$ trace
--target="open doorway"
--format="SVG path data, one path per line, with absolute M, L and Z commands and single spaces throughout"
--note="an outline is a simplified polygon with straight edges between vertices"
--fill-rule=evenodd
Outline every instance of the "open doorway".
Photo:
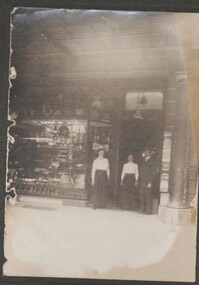
M 119 202 L 121 192 L 120 181 L 123 164 L 127 162 L 128 155 L 132 154 L 134 158 L 134 162 L 138 165 L 138 169 L 142 162 L 142 154 L 145 148 L 150 149 L 155 162 L 157 171 L 154 178 L 152 188 L 152 212 L 157 214 L 159 202 L 159 194 L 160 178 L 161 158 L 164 127 L 163 112 L 163 94 L 159 92 L 146 92 L 144 93 L 128 93 L 126 96 L 126 107 L 123 113 L 121 124 L 120 137 L 119 160 L 118 187 L 118 200 Z M 139 183 L 135 190 L 136 194 L 134 196 L 136 208 L 139 209 Z

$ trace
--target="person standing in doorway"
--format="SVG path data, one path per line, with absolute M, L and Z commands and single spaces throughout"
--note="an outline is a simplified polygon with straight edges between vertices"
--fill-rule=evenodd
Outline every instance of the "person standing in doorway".
M 105 208 L 107 204 L 107 200 L 108 182 L 110 175 L 109 163 L 108 159 L 104 157 L 105 153 L 104 149 L 100 149 L 98 152 L 98 158 L 94 160 L 92 168 L 92 172 L 91 175 L 93 188 L 92 197 L 93 209 L 99 208 Z
M 131 153 L 128 157 L 128 163 L 124 164 L 121 176 L 121 187 L 122 185 L 121 194 L 121 208 L 128 210 L 135 210 L 135 186 L 136 188 L 139 175 L 138 166 L 137 164 L 133 162 L 133 156 Z
M 155 166 L 156 165 L 154 160 L 149 149 L 145 149 L 144 153 L 143 154 L 143 161 L 140 168 L 139 184 L 140 202 L 140 207 L 139 212 L 147 214 L 152 214 L 152 182 L 153 182 L 156 171 Z

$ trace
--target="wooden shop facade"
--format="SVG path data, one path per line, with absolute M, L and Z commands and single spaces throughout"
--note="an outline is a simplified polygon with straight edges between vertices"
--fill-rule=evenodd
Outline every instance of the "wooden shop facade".
M 157 174 L 154 180 L 153 189 L 154 213 L 158 213 L 161 219 L 172 222 L 174 215 L 179 222 L 190 213 L 190 202 L 195 195 L 197 169 L 194 155 L 191 130 L 188 113 L 186 72 L 182 63 L 181 53 L 172 47 L 179 46 L 176 31 L 172 28 L 175 23 L 174 17 L 169 14 L 160 16 L 154 13 L 149 17 L 142 13 L 133 16 L 101 11 L 101 17 L 96 17 L 94 12 L 76 11 L 74 15 L 62 9 L 52 12 L 35 9 L 28 15 L 20 8 L 13 17 L 12 46 L 14 52 L 11 57 L 11 64 L 16 70 L 17 77 L 12 80 L 12 87 L 10 91 L 9 112 L 10 118 L 16 122 L 10 129 L 10 136 L 15 139 L 9 143 L 8 176 L 9 188 L 14 187 L 18 196 L 28 196 L 47 197 L 76 202 L 85 205 L 89 204 L 91 189 L 91 168 L 99 148 L 103 148 L 110 163 L 109 203 L 113 207 L 118 206 L 122 166 L 127 160 L 128 154 L 132 153 L 136 163 L 140 164 L 143 150 L 147 147 L 151 149 L 157 163 Z M 147 33 L 149 27 L 152 34 Z

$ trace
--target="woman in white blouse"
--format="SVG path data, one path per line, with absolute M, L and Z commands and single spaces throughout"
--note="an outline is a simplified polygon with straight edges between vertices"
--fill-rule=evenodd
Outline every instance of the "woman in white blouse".
M 106 152 L 102 149 L 101 148 L 98 152 L 98 158 L 94 160 L 92 168 L 92 172 L 91 174 L 93 189 L 92 196 L 93 208 L 102 208 L 106 207 L 107 201 L 107 192 L 108 180 L 110 176 L 109 162 L 107 158 L 104 157 L 105 153 Z
M 133 155 L 130 154 L 128 157 L 128 163 L 125 163 L 123 166 L 122 174 L 121 175 L 121 184 L 122 188 L 121 195 L 121 208 L 129 210 L 134 210 L 135 208 L 135 196 L 134 194 L 135 190 L 135 186 L 137 186 L 139 175 L 138 165 L 137 164 L 133 162 Z

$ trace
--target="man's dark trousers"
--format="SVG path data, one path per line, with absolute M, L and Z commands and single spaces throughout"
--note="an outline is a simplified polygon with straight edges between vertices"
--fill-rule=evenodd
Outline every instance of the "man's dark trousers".
M 140 211 L 142 211 L 146 213 L 147 214 L 151 214 L 152 212 L 152 190 L 151 188 L 147 188 L 148 182 L 146 181 L 142 181 L 140 184 Z

